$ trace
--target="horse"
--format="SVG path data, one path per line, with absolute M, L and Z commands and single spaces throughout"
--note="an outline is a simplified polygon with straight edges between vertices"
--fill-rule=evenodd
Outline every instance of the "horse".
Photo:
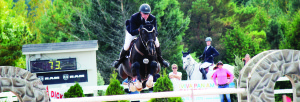
M 132 91 L 136 91 L 134 90 L 140 91 L 147 86 L 149 88 L 153 87 L 153 76 L 158 73 L 159 73 L 160 69 L 160 64 L 158 63 L 157 56 L 155 48 L 156 32 L 154 25 L 148 24 L 146 25 L 142 25 L 140 28 L 140 33 L 138 37 L 133 43 L 130 50 L 130 54 L 124 62 L 118 67 L 119 74 L 123 79 L 128 78 L 129 82 L 129 90 Z M 132 84 L 131 77 L 137 77 L 137 81 L 136 85 Z
M 199 69 L 202 63 L 200 61 L 199 63 L 194 60 L 190 54 L 190 51 L 186 52 L 182 52 L 183 56 L 182 55 L 183 65 L 183 69 L 186 71 L 187 75 L 187 80 L 202 80 L 202 73 L 200 73 L 200 69 Z M 208 71 L 207 76 L 208 80 L 212 80 L 211 76 L 212 76 L 215 71 L 214 69 L 215 65 L 215 64 L 211 65 L 206 65 L 208 66 L 207 71 Z M 223 68 L 226 68 L 227 69 L 233 74 L 234 67 L 228 64 L 223 64 Z

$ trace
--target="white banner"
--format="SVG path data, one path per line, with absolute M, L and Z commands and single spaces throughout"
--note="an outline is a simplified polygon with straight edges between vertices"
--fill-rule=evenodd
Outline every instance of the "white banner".
M 218 87 L 214 84 L 213 80 L 185 80 L 181 81 L 174 81 L 173 83 L 174 87 L 174 91 L 180 91 L 197 90 L 201 90 L 205 91 L 205 89 L 217 89 Z M 194 96 L 194 102 L 220 102 L 220 96 L 218 95 L 209 95 L 205 96 Z M 192 97 L 182 97 L 183 101 L 186 102 L 192 102 Z

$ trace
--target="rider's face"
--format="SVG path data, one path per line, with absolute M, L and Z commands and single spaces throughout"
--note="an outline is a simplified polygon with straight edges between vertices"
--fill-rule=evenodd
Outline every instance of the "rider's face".
M 211 41 L 206 41 L 207 46 L 210 46 L 211 45 Z
M 149 13 L 147 14 L 140 12 L 143 19 L 144 18 L 146 21 L 147 19 L 148 18 L 150 14 Z

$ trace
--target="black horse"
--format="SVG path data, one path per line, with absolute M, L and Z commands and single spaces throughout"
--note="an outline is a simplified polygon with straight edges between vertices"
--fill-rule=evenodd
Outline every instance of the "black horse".
M 146 82 L 149 76 L 149 74 L 153 76 L 155 76 L 154 75 L 160 71 L 160 66 L 157 60 L 157 56 L 155 48 L 156 32 L 156 28 L 152 25 L 142 25 L 140 28 L 140 34 L 136 40 L 133 43 L 131 47 L 131 52 L 128 58 L 119 66 L 118 71 L 119 69 L 119 74 L 123 79 L 128 78 L 129 81 L 131 81 L 131 77 L 133 77 L 137 76 L 137 81 L 142 82 L 142 86 L 136 89 L 141 90 L 141 88 L 149 87 L 150 88 L 154 85 L 146 85 Z M 153 84 L 153 77 L 152 78 L 152 79 L 147 81 L 152 81 Z

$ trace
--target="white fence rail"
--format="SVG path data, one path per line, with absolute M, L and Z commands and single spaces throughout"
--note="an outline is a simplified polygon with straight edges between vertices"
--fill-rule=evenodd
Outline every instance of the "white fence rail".
M 109 85 L 104 85 L 100 86 L 94 86 L 82 87 L 83 89 L 84 94 L 93 94 L 94 96 L 98 96 L 98 90 L 106 90 L 108 86 Z M 9 92 L 4 92 L 0 93 L 0 102 L 4 101 L 7 102 L 17 101 L 18 100 L 16 96 L 13 93 Z M 274 90 L 274 94 L 278 94 L 293 93 L 292 89 L 276 89 L 278 90 Z M 184 95 L 184 94 L 189 96 L 190 95 L 191 95 L 189 91 L 185 92 L 184 91 L 180 91 L 176 92 L 177 91 L 174 91 L 165 93 L 164 94 L 174 95 L 174 93 L 177 94 L 177 93 L 180 94 Z M 138 94 L 139 99 L 142 99 L 142 97 L 149 97 L 146 99 L 150 99 L 151 97 L 155 97 L 154 93 L 148 93 L 146 94 Z M 290 80 L 286 77 L 281 77 L 276 81 L 288 81 Z M 194 89 L 193 93 L 198 96 L 198 95 L 202 95 L 204 93 L 200 90 L 199 92 L 195 90 Z M 126 97 L 123 95 L 121 96 L 100 96 L 104 99 L 103 100 L 106 98 L 117 97 Z M 86 98 L 89 99 L 99 98 L 100 97 L 90 97 Z M 121 85 L 125 88 L 128 88 L 128 86 L 126 85 Z M 207 91 L 203 92 L 205 93 L 209 94 L 209 92 Z M 216 91 L 216 92 L 220 92 L 218 88 Z M 61 88 L 56 88 L 58 89 L 54 89 L 54 90 L 58 90 Z M 131 99 L 123 99 L 126 100 L 133 100 Z M 242 89 L 238 89 L 236 91 L 240 90 Z M 178 96 L 173 96 L 176 97 L 180 97 Z M 131 96 L 133 95 L 129 95 L 127 96 Z M 160 96 L 164 96 L 166 95 L 162 95 Z M 213 89 L 210 90 L 213 91 Z M 224 93 L 219 93 L 222 94 Z M 57 99 L 60 100 L 62 99 Z M 155 94 L 157 94 L 156 92 Z
M 199 90 L 181 91 L 175 91 L 163 92 L 145 93 L 138 94 L 124 95 L 115 95 L 107 96 L 89 97 L 73 98 L 59 99 L 55 99 L 52 101 L 59 102 L 89 102 L 108 101 L 127 100 L 146 99 L 154 98 L 158 98 L 177 97 L 190 97 L 207 95 L 226 94 L 237 93 L 241 93 L 247 91 L 243 88 L 224 88 L 222 89 L 211 89 Z

